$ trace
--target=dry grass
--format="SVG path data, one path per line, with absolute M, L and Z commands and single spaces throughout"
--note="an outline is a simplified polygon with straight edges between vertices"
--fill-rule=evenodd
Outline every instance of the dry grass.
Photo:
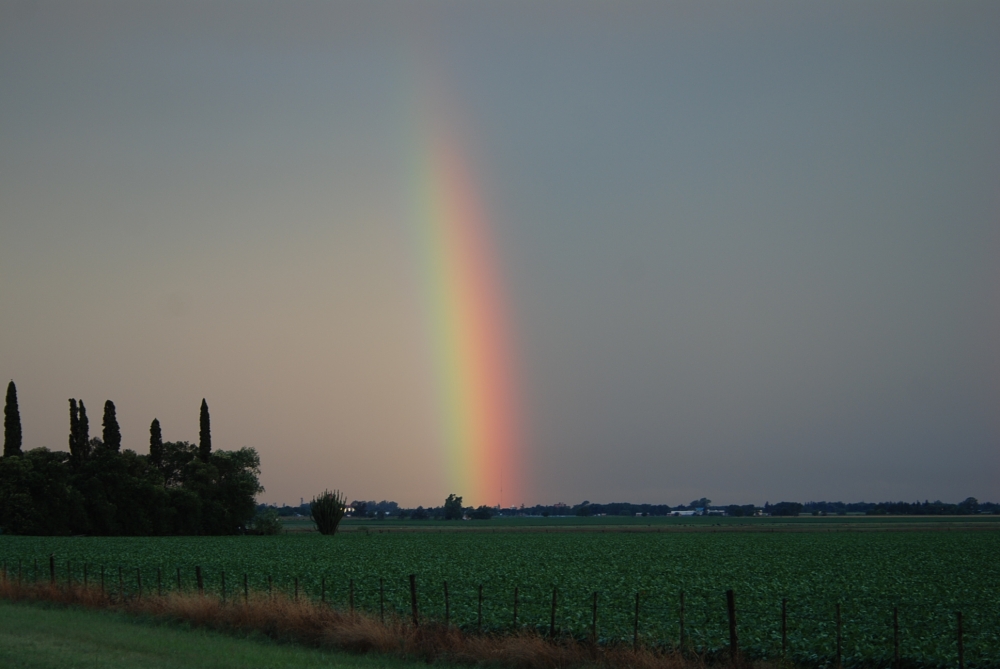
M 475 635 L 436 623 L 426 623 L 416 626 L 397 618 L 389 619 L 384 623 L 366 614 L 345 612 L 310 600 L 294 600 L 282 594 L 270 596 L 252 592 L 247 602 L 242 598 L 224 603 L 214 596 L 191 593 L 121 599 L 93 587 L 27 583 L 5 580 L 0 582 L 0 597 L 14 601 L 47 601 L 98 609 L 112 609 L 229 632 L 258 632 L 275 639 L 360 653 L 377 653 L 432 662 L 439 660 L 456 664 L 503 667 L 513 669 L 699 669 L 707 666 L 703 658 L 650 648 L 606 647 L 564 638 L 552 640 L 527 632 L 498 635 Z M 774 664 L 742 663 L 743 668 L 766 669 Z

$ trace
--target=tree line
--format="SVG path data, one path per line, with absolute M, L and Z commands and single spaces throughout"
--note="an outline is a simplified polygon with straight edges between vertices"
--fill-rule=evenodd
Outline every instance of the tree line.
M 461 496 L 450 495 L 440 507 L 403 508 L 393 501 L 351 501 L 347 513 L 350 517 L 381 520 L 386 518 L 415 520 L 486 519 L 499 515 L 510 516 L 668 516 L 678 512 L 694 512 L 707 515 L 722 515 L 736 517 L 749 517 L 757 515 L 784 517 L 806 515 L 969 515 L 982 513 L 1000 515 L 1000 503 L 980 502 L 972 496 L 958 503 L 932 502 L 883 502 L 879 503 L 859 502 L 779 502 L 774 504 L 712 505 L 710 499 L 702 498 L 685 505 L 614 503 L 592 503 L 588 501 L 573 505 L 564 504 L 525 506 L 505 508 L 463 506 Z M 270 510 L 280 516 L 309 516 L 310 504 L 306 503 L 299 506 L 258 506 L 259 511 Z
M 163 442 L 160 422 L 154 418 L 150 426 L 148 455 L 121 448 L 122 438 L 113 401 L 105 401 L 101 437 L 91 437 L 87 411 L 83 400 L 70 399 L 69 451 L 52 451 L 45 447 L 23 451 L 21 424 L 14 381 L 8 384 L 4 413 L 4 446 L 0 466 L 0 532 L 30 535 L 206 535 L 236 534 L 251 530 L 256 510 L 255 496 L 264 490 L 259 483 L 260 459 L 252 447 L 234 451 L 212 450 L 209 409 L 204 398 L 201 403 L 199 441 L 197 445 L 184 441 Z

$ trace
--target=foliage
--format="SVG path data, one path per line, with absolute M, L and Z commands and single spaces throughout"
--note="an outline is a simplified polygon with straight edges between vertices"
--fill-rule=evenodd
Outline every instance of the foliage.
M 792 502 L 780 502 L 774 505 L 766 504 L 764 508 L 764 513 L 774 516 L 799 516 L 804 506 L 800 503 Z
M 3 452 L 4 456 L 20 455 L 22 443 L 22 430 L 15 385 L 12 379 L 7 388 L 4 412 L 4 443 Z
M 493 512 L 493 508 L 483 505 L 473 510 L 469 515 L 472 520 L 488 520 L 492 518 Z
M 163 456 L 163 445 L 161 428 L 158 419 L 154 418 L 150 426 L 150 434 L 149 457 L 150 461 L 153 465 L 158 467 L 162 464 Z
M 69 450 L 72 464 L 77 468 L 88 458 L 90 449 L 89 428 L 89 421 L 86 414 L 86 409 L 82 400 L 70 399 L 70 421 Z
M 194 447 L 184 442 L 165 444 L 170 455 L 159 468 L 147 458 L 128 449 L 118 452 L 106 447 L 101 440 L 93 439 L 89 458 L 71 467 L 71 456 L 64 452 L 51 452 L 46 449 L 31 449 L 20 457 L 0 459 L 0 527 L 5 533 L 28 534 L 160 535 L 181 534 L 235 534 L 241 532 L 255 513 L 254 497 L 263 490 L 258 482 L 259 458 L 253 449 L 213 452 L 209 463 L 201 462 Z
M 282 530 L 282 525 L 277 510 L 273 508 L 266 508 L 256 512 L 252 520 L 248 523 L 247 530 L 247 534 L 264 536 L 271 535 L 278 535 Z
M 462 504 L 463 498 L 454 494 L 449 494 L 445 501 L 443 509 L 444 511 L 444 520 L 458 520 L 462 519 L 464 512 Z
M 200 458 L 204 462 L 208 462 L 211 454 L 212 447 L 211 440 L 210 417 L 206 400 L 203 398 L 200 410 L 199 450 Z
M 121 434 L 119 425 L 116 416 L 116 411 L 114 403 L 110 400 L 107 400 L 104 407 L 103 424 L 103 442 L 105 446 L 115 451 L 119 451 L 121 444 Z
M 310 517 L 315 523 L 319 532 L 324 535 L 334 535 L 345 513 L 346 507 L 345 499 L 339 491 L 332 491 L 326 490 L 312 500 L 310 507 Z

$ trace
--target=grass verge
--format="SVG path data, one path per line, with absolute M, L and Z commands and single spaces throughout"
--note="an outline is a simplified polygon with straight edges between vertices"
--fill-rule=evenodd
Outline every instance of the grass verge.
M 80 669 L 202 669 L 246 669 L 251 667 L 265 669 L 415 669 L 415 663 L 383 656 L 356 656 L 341 652 L 275 643 L 263 637 L 239 638 L 207 630 L 180 626 L 146 624 L 140 619 L 119 612 L 95 611 L 43 604 L 0 602 L 0 666 L 10 669 L 62 669 L 69 667 Z
M 341 611 L 309 600 L 296 601 L 281 594 L 270 596 L 252 592 L 248 598 L 225 603 L 214 597 L 196 594 L 177 594 L 120 600 L 93 587 L 64 587 L 48 584 L 27 584 L 9 580 L 0 582 L 0 599 L 16 602 L 53 602 L 136 615 L 157 620 L 183 623 L 202 630 L 214 630 L 242 636 L 261 635 L 272 640 L 292 642 L 319 649 L 346 651 L 356 654 L 372 653 L 383 662 L 416 660 L 461 665 L 481 665 L 519 669 L 689 669 L 705 666 L 704 659 L 657 648 L 623 646 L 605 647 L 569 638 L 546 639 L 533 632 L 499 635 L 474 635 L 435 622 L 417 625 L 398 619 L 379 620 L 364 614 Z M 23 654 L 37 651 L 39 658 L 57 658 L 60 653 L 78 656 L 57 666 L 112 666 L 87 659 L 114 647 L 103 647 L 87 634 L 88 625 L 80 626 L 82 637 L 74 639 L 69 623 L 60 635 L 30 637 L 13 645 Z M 169 652 L 181 653 L 196 641 L 185 640 L 171 643 L 150 642 L 137 647 L 121 646 L 123 658 L 138 652 L 133 661 L 147 652 L 149 663 L 125 662 L 120 666 L 175 666 Z M 284 666 L 275 659 L 273 664 L 256 660 L 240 664 L 209 663 L 200 665 L 181 658 L 179 666 Z M 44 663 L 6 663 L 2 666 L 51 666 Z M 762 669 L 773 665 L 741 663 L 741 666 Z M 733 666 L 729 658 L 717 658 L 715 663 Z M 227 655 L 227 651 L 216 651 L 220 658 Z

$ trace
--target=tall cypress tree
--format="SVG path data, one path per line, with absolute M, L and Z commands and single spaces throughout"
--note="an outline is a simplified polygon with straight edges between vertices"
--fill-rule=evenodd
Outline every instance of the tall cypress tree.
M 121 434 L 119 425 L 117 421 L 115 405 L 111 400 L 107 400 L 104 406 L 103 427 L 103 439 L 105 446 L 115 451 L 120 451 L 121 441 Z
M 21 455 L 22 437 L 22 431 L 15 385 L 11 379 L 7 389 L 4 413 L 4 444 L 3 453 L 5 457 L 13 455 Z
M 201 461 L 208 462 L 211 451 L 210 420 L 208 406 L 206 401 L 203 397 L 200 412 L 199 452 Z
M 70 409 L 70 431 L 68 443 L 71 455 L 74 460 L 80 460 L 82 456 L 79 445 L 80 441 L 79 436 L 79 411 L 76 399 L 69 399 Z
M 82 459 L 86 459 L 89 455 L 90 451 L 89 434 L 89 422 L 82 398 L 78 404 L 79 413 L 78 418 L 78 450 Z
M 162 465 L 163 449 L 162 434 L 158 419 L 154 418 L 150 426 L 150 450 L 149 448 L 150 461 L 156 466 Z

